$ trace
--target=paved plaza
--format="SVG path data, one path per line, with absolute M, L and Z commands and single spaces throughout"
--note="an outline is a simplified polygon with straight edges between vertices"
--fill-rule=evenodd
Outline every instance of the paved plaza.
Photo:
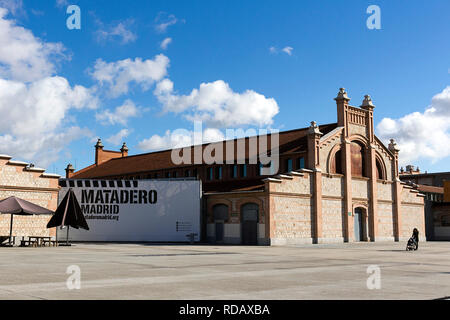
M 0 248 L 0 299 L 223 299 L 227 300 L 240 299 L 434 299 L 450 296 L 450 242 L 433 242 L 421 243 L 418 252 L 405 252 L 405 243 L 364 243 L 270 247 L 195 245 L 115 244 L 76 244 L 70 247 L 24 248 Z M 381 288 L 369 290 L 367 284 L 368 278 L 375 275 L 367 272 L 369 266 L 379 266 Z M 73 271 L 79 267 L 81 288 L 68 290 L 67 279 L 73 275 L 65 273 L 70 265 Z

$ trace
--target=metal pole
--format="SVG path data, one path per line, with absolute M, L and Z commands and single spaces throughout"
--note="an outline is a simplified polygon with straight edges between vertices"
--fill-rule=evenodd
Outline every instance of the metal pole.
M 66 245 L 68 246 L 69 232 L 69 230 L 70 226 L 67 226 L 67 232 Z
M 11 245 L 12 234 L 13 218 L 13 214 L 11 214 L 10 227 L 10 232 L 9 245 Z

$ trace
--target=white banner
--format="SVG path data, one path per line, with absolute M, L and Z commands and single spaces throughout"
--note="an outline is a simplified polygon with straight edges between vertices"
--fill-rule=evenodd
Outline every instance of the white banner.
M 200 211 L 201 189 L 200 181 L 194 180 L 62 180 L 60 184 L 62 188 L 59 193 L 59 203 L 63 199 L 69 189 L 73 189 L 90 229 L 89 231 L 70 228 L 69 233 L 69 240 L 80 241 L 121 241 L 178 242 L 190 241 L 189 234 L 194 234 L 197 242 L 200 238 Z M 58 241 L 64 241 L 66 237 L 66 229 L 57 228 Z

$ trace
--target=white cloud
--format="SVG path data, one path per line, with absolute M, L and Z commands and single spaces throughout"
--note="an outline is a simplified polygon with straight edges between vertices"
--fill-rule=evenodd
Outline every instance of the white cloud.
M 33 136 L 24 136 L 18 137 L 8 134 L 0 135 L 0 152 L 11 156 L 17 160 L 23 160 L 31 162 L 40 167 L 47 167 L 58 159 L 61 151 L 65 148 L 73 141 L 84 137 L 88 137 L 92 135 L 89 129 L 76 126 L 72 126 L 64 130 L 60 130 L 56 131 L 51 134 L 44 134 Z
M 3 8 L 7 9 L 13 16 L 25 14 L 25 12 L 23 8 L 23 0 L 0 0 L 0 7 Z
M 293 47 L 287 46 L 282 49 L 281 48 L 281 52 L 283 52 L 289 55 L 290 56 L 292 55 Z M 273 46 L 272 45 L 269 49 L 269 52 L 272 54 L 278 54 L 280 51 L 277 47 Z
M 170 149 L 175 148 L 180 148 L 189 146 L 194 145 L 194 135 L 192 131 L 188 131 L 183 129 L 179 129 L 173 131 L 167 130 L 163 136 L 158 135 L 156 134 L 147 139 L 145 139 L 138 144 L 139 149 L 146 152 L 150 151 L 154 151 Z M 219 130 L 214 128 L 208 128 L 203 131 L 202 135 L 202 139 L 201 143 L 208 143 L 212 142 L 223 141 L 224 137 L 223 133 Z
M 172 41 L 172 38 L 168 37 L 169 38 L 166 38 L 162 41 L 160 47 L 162 48 L 160 49 L 166 50 L 168 46 Z
M 27 159 L 34 159 L 45 166 L 54 160 L 60 150 L 66 146 L 73 140 L 89 134 L 89 130 L 81 129 L 76 126 L 70 126 L 66 129 L 69 124 L 66 117 L 71 109 L 95 108 L 97 102 L 88 89 L 81 86 L 71 87 L 66 79 L 61 77 L 48 77 L 28 84 L 10 80 L 0 79 L 0 118 L 0 152 Z
M 31 161 L 46 166 L 57 159 L 59 152 L 69 145 L 72 140 L 91 135 L 90 130 L 81 128 L 72 123 L 71 110 L 92 109 L 97 108 L 98 100 L 93 94 L 92 90 L 79 85 L 71 86 L 65 78 L 53 75 L 56 70 L 54 62 L 61 57 L 64 47 L 59 43 L 47 43 L 35 37 L 31 31 L 16 25 L 14 21 L 5 19 L 7 11 L 0 7 L 0 115 L 0 152 L 8 154 L 19 159 Z
M 56 0 L 56 6 L 59 8 L 67 7 L 69 4 L 68 0 Z
M 101 42 L 119 40 L 121 44 L 125 44 L 133 42 L 137 40 L 137 35 L 131 31 L 131 28 L 134 23 L 134 21 L 130 19 L 124 21 L 116 22 L 106 27 L 98 18 L 96 23 L 100 25 L 100 29 L 95 32 L 97 41 Z
M 155 28 L 157 32 L 161 33 L 165 33 L 170 26 L 175 25 L 178 21 L 178 19 L 172 14 L 168 14 L 164 12 L 160 12 L 155 19 Z
M 377 126 L 377 131 L 380 136 L 387 144 L 390 138 L 394 138 L 400 148 L 399 161 L 401 166 L 410 164 L 419 159 L 427 159 L 433 162 L 450 156 L 450 86 L 447 86 L 442 92 L 434 96 L 430 105 L 423 113 L 419 112 L 414 112 L 399 119 L 384 118 Z
M 267 98 L 263 95 L 251 90 L 247 90 L 242 93 L 237 93 L 232 90 L 227 83 L 221 80 L 209 83 L 202 83 L 199 89 L 193 89 L 189 95 L 177 95 L 173 93 L 173 83 L 169 79 L 165 79 L 158 83 L 154 92 L 158 99 L 163 105 L 163 111 L 168 112 L 183 113 L 187 120 L 194 121 L 196 120 L 205 122 L 208 127 L 222 128 L 227 127 L 235 127 L 249 125 L 254 125 L 261 126 L 273 124 L 273 117 L 279 112 L 279 108 L 276 102 L 273 98 Z
M 136 117 L 139 115 L 139 109 L 131 100 L 127 99 L 124 104 L 118 107 L 112 112 L 108 109 L 101 113 L 96 113 L 96 119 L 104 124 L 112 124 L 110 125 L 119 124 L 126 125 L 129 118 Z
M 129 92 L 129 84 L 133 82 L 140 84 L 143 90 L 148 90 L 155 81 L 158 81 L 166 75 L 170 60 L 164 54 L 158 54 L 152 61 L 151 59 L 143 60 L 141 58 L 127 59 L 109 63 L 108 63 L 99 58 L 95 63 L 94 70 L 91 74 L 95 80 L 99 81 L 101 85 L 105 85 L 109 88 L 109 92 L 112 97 L 116 97 Z
M 55 64 L 50 59 L 57 60 L 61 58 L 65 58 L 64 52 L 65 48 L 61 43 L 47 43 L 34 36 L 31 31 L 19 26 L 12 20 L 5 19 L 7 12 L 4 8 L 0 8 L 0 77 L 14 80 L 25 81 L 34 81 L 54 74 L 56 70 Z
M 106 139 L 106 141 L 114 145 L 118 145 L 122 143 L 124 138 L 125 138 L 129 135 L 131 131 L 127 129 L 122 129 L 122 130 Z
M 281 50 L 290 56 L 292 55 L 293 48 L 288 46 L 284 48 Z

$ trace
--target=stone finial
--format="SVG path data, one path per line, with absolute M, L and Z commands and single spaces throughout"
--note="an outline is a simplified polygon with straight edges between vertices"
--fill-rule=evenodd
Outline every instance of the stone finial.
M 390 139 L 390 143 L 388 147 L 390 151 L 394 153 L 398 153 L 400 150 L 397 145 L 394 139 Z
M 119 150 L 122 152 L 127 152 L 129 150 L 125 142 L 124 142 L 121 149 Z
M 370 96 L 371 95 L 366 95 L 365 94 L 364 99 L 361 106 L 359 107 L 367 109 L 372 108 L 372 109 L 375 108 L 375 107 Z
M 95 146 L 97 148 L 103 148 L 104 146 L 102 143 L 101 139 L 99 138 Z
M 308 131 L 308 134 L 317 134 L 322 135 L 322 133 L 321 133 L 317 124 L 315 121 L 311 121 L 311 124 Z
M 346 93 L 345 88 L 340 88 L 337 96 L 334 100 L 343 100 L 350 101 L 350 99 L 347 95 L 347 91 Z

